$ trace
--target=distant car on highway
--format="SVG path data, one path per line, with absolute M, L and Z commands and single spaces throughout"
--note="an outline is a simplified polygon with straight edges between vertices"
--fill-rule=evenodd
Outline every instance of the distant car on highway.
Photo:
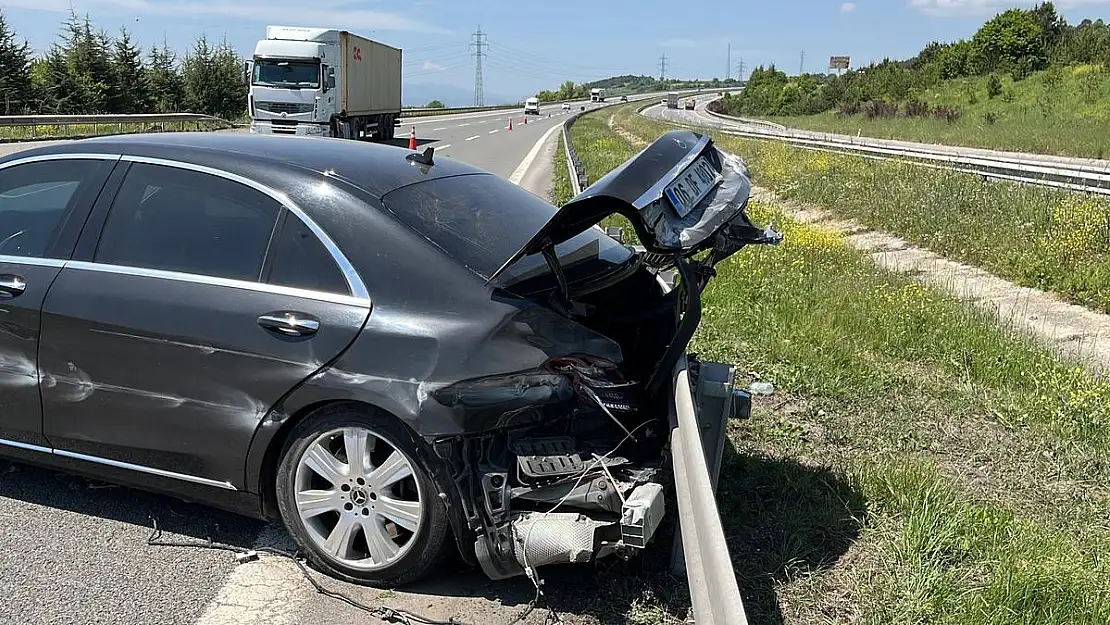
M 685 101 L 684 108 L 687 110 L 694 110 L 696 102 L 694 98 L 687 98 Z
M 538 98 L 534 97 L 526 98 L 523 111 L 527 115 L 540 115 L 540 107 Z
M 744 162 L 717 149 L 708 136 L 675 129 L 559 208 L 496 175 L 453 159 L 387 145 L 332 139 L 213 133 L 141 134 L 68 141 L 0 157 L 0 297 L 4 314 L 0 343 L 0 446 L 3 456 L 159 492 L 263 519 L 281 520 L 312 566 L 342 581 L 399 586 L 428 574 L 453 550 L 494 579 L 530 574 L 535 567 L 633 554 L 649 545 L 663 515 L 673 369 L 683 360 L 696 372 L 699 362 L 685 350 L 699 323 L 701 294 L 718 264 L 746 245 L 776 241 L 777 234 L 754 227 L 745 214 L 751 186 Z M 618 212 L 630 220 L 644 251 L 621 245 L 594 225 Z M 674 267 L 683 279 L 673 292 L 657 273 Z
M 570 103 L 565 102 L 561 104 L 561 108 L 563 111 L 567 111 L 571 110 L 571 106 Z
M 620 101 L 623 102 L 628 102 L 628 98 L 625 94 L 620 97 Z

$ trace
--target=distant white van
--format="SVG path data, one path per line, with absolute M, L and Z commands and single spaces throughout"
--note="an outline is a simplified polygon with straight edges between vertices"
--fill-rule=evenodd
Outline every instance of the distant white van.
M 524 104 L 524 114 L 531 114 L 540 115 L 539 101 L 537 97 L 531 97 L 527 98 Z

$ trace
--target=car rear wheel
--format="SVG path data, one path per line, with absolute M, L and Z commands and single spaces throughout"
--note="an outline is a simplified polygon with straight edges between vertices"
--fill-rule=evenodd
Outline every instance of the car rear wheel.
M 287 441 L 277 473 L 276 494 L 282 519 L 312 565 L 330 575 L 349 582 L 373 585 L 402 585 L 424 576 L 443 554 L 448 528 L 446 509 L 431 478 L 417 460 L 417 444 L 409 430 L 392 417 L 381 413 L 327 409 L 299 424 Z

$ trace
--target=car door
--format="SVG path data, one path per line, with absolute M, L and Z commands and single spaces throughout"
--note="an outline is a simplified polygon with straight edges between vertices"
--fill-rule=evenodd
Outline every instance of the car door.
M 41 305 L 52 283 L 73 250 L 74 243 L 90 207 L 119 157 L 60 158 L 55 154 L 10 160 L 0 165 L 0 444 L 6 454 L 18 449 L 49 453 L 48 444 L 42 433 L 42 412 L 39 388 L 38 354 Z
M 368 317 L 370 304 L 359 279 L 338 251 L 318 238 L 321 234 L 298 209 L 282 205 L 279 194 L 242 178 L 164 161 L 126 157 L 131 165 L 102 222 L 85 228 L 75 259 L 61 271 L 43 306 L 41 361 L 47 381 L 43 383 L 44 429 L 57 454 L 168 478 L 231 489 L 243 489 L 245 455 L 256 428 L 279 398 L 342 352 L 353 341 Z M 298 259 L 284 258 L 302 248 L 311 250 Z M 95 223 L 103 207 L 97 206 L 89 220 Z M 298 238 L 292 252 L 287 238 Z M 97 237 L 93 253 L 88 238 Z

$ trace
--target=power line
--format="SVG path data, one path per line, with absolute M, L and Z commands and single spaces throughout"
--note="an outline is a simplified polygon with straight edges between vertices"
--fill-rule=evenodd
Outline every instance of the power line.
M 737 80 L 741 82 L 744 78 L 744 73 L 746 66 L 742 57 L 738 63 L 736 67 L 737 75 Z
M 667 65 L 667 61 L 665 51 L 660 58 L 660 82 L 666 81 L 665 80 Z
M 487 45 L 485 41 L 486 36 L 481 30 L 479 25 L 476 31 L 473 35 L 474 41 L 469 45 L 475 49 L 474 55 L 475 57 L 475 72 L 474 105 L 479 107 L 484 106 L 484 98 L 483 75 L 482 65 L 483 57 L 486 55 L 484 49 Z
M 725 80 L 731 79 L 731 72 L 732 68 L 731 59 L 731 44 L 729 41 L 727 49 L 726 70 Z
M 803 49 L 801 52 L 799 75 L 804 74 L 805 52 Z

